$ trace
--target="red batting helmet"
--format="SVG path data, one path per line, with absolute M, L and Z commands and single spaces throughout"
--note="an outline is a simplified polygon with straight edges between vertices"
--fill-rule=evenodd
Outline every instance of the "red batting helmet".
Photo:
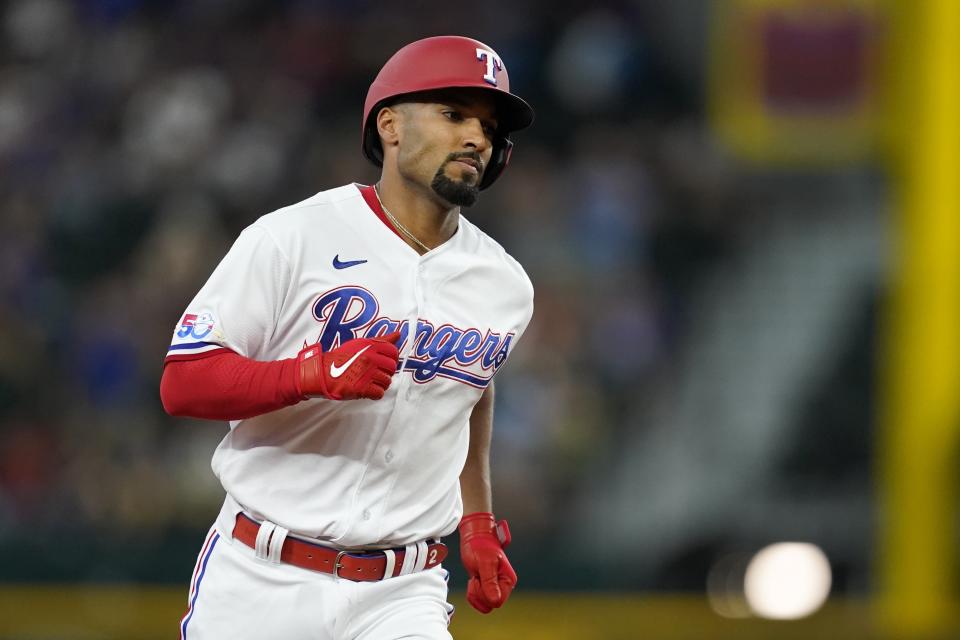
M 502 59 L 488 46 L 476 40 L 459 36 L 437 36 L 416 41 L 400 49 L 385 64 L 370 87 L 365 101 L 362 128 L 362 149 L 365 156 L 378 167 L 382 167 L 383 153 L 375 121 L 376 116 L 382 107 L 395 102 L 398 97 L 424 91 L 451 88 L 479 88 L 488 90 L 498 99 L 496 108 L 498 124 L 493 145 L 493 154 L 479 185 L 480 190 L 490 186 L 502 172 L 509 161 L 512 145 L 508 133 L 528 127 L 533 122 L 533 110 L 522 98 L 510 93 L 508 73 Z

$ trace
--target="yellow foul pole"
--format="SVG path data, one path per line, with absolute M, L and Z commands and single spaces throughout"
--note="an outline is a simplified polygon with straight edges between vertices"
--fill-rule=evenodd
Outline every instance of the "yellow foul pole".
M 915 2 L 890 2 L 893 80 L 895 99 L 895 160 L 892 169 L 895 191 L 893 283 L 886 321 L 885 367 L 881 386 L 879 468 L 881 519 L 877 563 L 881 628 L 898 638 L 934 638 L 945 631 L 953 614 L 957 539 L 954 524 L 957 508 L 957 449 L 960 426 L 960 0 L 922 0 Z

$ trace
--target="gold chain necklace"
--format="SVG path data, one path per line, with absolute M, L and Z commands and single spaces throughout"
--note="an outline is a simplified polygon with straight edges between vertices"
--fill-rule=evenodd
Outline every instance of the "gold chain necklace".
M 381 207 L 388 218 L 404 235 L 412 241 L 425 252 L 429 252 L 431 249 L 422 242 L 403 225 L 397 219 L 384 205 L 380 197 L 379 190 L 379 182 L 374 187 L 376 196 Z

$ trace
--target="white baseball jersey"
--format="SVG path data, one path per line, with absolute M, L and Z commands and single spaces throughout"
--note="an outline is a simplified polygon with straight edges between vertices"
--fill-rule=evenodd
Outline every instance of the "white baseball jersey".
M 401 545 L 453 532 L 463 512 L 458 479 L 467 454 L 471 410 L 530 322 L 533 308 L 533 287 L 520 265 L 489 237 L 461 215 L 456 233 L 445 243 L 421 256 L 386 225 L 370 188 L 351 184 L 324 192 L 263 217 L 244 230 L 187 309 L 174 334 L 168 357 L 204 357 L 221 348 L 260 361 L 294 358 L 303 347 L 319 342 L 325 352 L 351 339 L 401 331 L 399 370 L 383 400 L 336 401 L 319 398 L 256 417 L 234 422 L 214 454 L 212 468 L 228 494 L 254 516 L 271 521 L 294 532 L 347 548 L 380 545 Z

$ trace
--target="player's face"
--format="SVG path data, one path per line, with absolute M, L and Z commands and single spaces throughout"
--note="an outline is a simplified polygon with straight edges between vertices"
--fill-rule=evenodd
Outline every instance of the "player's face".
M 452 90 L 430 95 L 428 101 L 405 104 L 404 135 L 398 159 L 399 169 L 403 175 L 429 187 L 438 196 L 451 205 L 470 206 L 478 199 L 480 181 L 492 155 L 493 140 L 497 125 L 495 102 L 484 90 Z

